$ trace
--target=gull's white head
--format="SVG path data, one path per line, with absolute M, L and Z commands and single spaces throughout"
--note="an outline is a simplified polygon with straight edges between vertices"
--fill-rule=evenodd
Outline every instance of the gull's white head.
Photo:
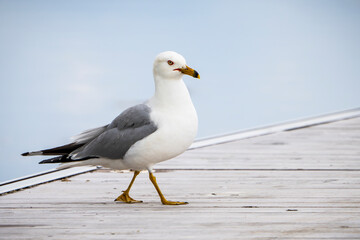
M 167 51 L 159 54 L 155 59 L 153 67 L 153 71 L 155 78 L 160 77 L 166 79 L 179 79 L 185 74 L 189 75 L 195 78 L 200 78 L 198 72 L 191 68 L 186 65 L 186 62 L 183 56 L 175 52 L 171 51 Z

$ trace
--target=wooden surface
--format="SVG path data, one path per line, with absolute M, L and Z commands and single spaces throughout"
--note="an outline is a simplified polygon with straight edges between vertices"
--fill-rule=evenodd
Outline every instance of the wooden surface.
M 101 170 L 42 185 L 14 193 L 0 196 L 0 239 L 360 239 L 360 118 L 347 120 L 253 138 L 191 150 L 173 160 L 159 164 L 155 175 L 162 190 L 169 200 L 189 201 L 189 205 L 177 206 L 162 206 L 146 172 L 140 174 L 130 193 L 133 198 L 145 201 L 139 204 L 130 204 L 114 203 L 113 199 L 124 190 L 132 177 L 132 173 Z

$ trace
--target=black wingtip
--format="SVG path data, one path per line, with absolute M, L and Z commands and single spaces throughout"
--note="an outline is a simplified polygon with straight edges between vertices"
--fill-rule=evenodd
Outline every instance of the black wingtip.
M 70 161 L 69 157 L 68 159 L 67 156 L 63 155 L 65 156 L 60 156 L 48 159 L 43 160 L 38 163 L 40 164 L 55 163 L 66 162 Z
M 44 160 L 41 161 L 37 164 L 41 164 L 54 163 L 52 161 Z
M 25 153 L 20 154 L 23 156 L 28 156 L 29 154 L 29 152 L 25 152 Z
M 74 160 L 70 158 L 72 157 L 67 155 L 63 155 L 61 156 L 60 156 L 48 159 L 43 160 L 39 162 L 39 164 L 56 163 L 74 162 L 78 161 L 82 161 L 94 158 L 100 158 L 97 156 L 89 156 L 82 158 Z

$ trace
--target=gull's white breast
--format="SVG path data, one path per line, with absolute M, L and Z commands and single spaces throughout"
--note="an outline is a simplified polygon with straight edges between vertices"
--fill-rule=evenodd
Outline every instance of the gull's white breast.
M 152 165 L 172 158 L 184 152 L 193 142 L 197 133 L 198 121 L 196 112 L 193 106 L 190 107 L 176 110 L 168 109 L 152 109 L 151 118 L 154 121 L 158 128 L 154 133 L 139 141 L 130 148 L 124 157 L 123 161 L 129 168 L 138 170 L 151 168 Z
M 155 93 L 154 97 L 146 104 L 151 108 L 150 119 L 156 124 L 158 129 L 153 133 L 141 140 L 135 143 L 128 151 L 125 155 L 123 161 L 128 167 L 135 170 L 150 169 L 155 164 L 172 158 L 184 152 L 192 143 L 196 137 L 198 126 L 198 120 L 196 111 L 192 103 L 190 96 L 186 87 L 182 80 L 172 81 L 171 80 L 162 85 L 158 84 L 159 91 Z

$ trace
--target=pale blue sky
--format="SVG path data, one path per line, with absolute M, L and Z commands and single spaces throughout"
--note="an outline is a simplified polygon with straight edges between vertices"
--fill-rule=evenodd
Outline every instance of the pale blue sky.
M 352 108 L 360 107 L 360 1 L 312 1 L 117 1 L 0 1 L 0 104 L 1 109 L 0 142 L 0 181 L 55 167 L 51 165 L 38 165 L 39 157 L 31 158 L 20 157 L 21 152 L 66 144 L 69 137 L 86 129 L 106 124 L 127 107 L 145 100 L 153 95 L 152 61 L 160 51 L 175 50 L 186 57 L 188 65 L 198 70 L 201 76 L 200 80 L 185 77 L 199 115 L 199 138 Z

